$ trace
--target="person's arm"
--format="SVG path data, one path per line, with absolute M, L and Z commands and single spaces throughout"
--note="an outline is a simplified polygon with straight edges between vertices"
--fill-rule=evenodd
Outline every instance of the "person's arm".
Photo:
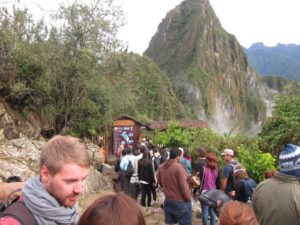
M 3 225 L 21 225 L 17 220 L 12 217 L 7 216 L 3 216 L 5 217 L 0 218 L 0 224 Z
M 156 175 L 157 181 L 157 182 L 161 187 L 162 185 L 160 172 L 161 168 L 159 168 Z
M 231 171 L 231 167 L 228 165 L 226 165 L 223 172 L 223 178 L 221 180 L 221 190 L 224 191 L 225 191 L 228 181 L 228 179 L 230 176 Z
M 226 186 L 227 184 L 228 178 L 222 178 L 221 181 L 221 190 L 224 191 L 225 191 Z
M 187 182 L 186 175 L 184 169 L 185 168 L 180 168 L 180 170 L 178 170 L 178 180 L 181 191 L 181 193 L 182 193 L 185 200 L 187 201 L 191 201 L 191 193 Z

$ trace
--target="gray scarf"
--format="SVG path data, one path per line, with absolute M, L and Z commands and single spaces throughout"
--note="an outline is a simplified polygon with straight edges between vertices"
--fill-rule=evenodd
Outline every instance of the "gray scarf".
M 75 206 L 67 208 L 59 204 L 56 199 L 49 194 L 45 189 L 43 184 L 40 181 L 40 177 L 36 176 L 26 182 L 23 189 L 24 201 L 26 206 L 31 212 L 39 225 L 66 225 L 73 224 L 78 221 L 77 207 Z

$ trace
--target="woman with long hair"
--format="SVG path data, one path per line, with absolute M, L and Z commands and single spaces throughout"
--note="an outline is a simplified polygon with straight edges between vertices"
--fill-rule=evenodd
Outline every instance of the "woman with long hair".
M 144 217 L 140 208 L 132 198 L 121 192 L 116 194 L 110 194 L 99 197 L 94 203 L 88 207 L 82 215 L 77 225 L 138 225 L 146 225 Z
M 154 169 L 150 153 L 149 151 L 145 151 L 143 154 L 142 158 L 138 161 L 138 175 L 141 186 L 141 205 L 145 207 L 146 205 L 146 196 L 147 198 L 147 207 L 151 206 L 151 195 L 153 186 L 155 183 Z
M 204 168 L 203 177 L 203 182 L 201 186 L 202 190 L 201 189 L 202 193 L 205 192 L 212 190 L 215 190 L 218 185 L 219 179 L 220 174 L 218 170 L 218 161 L 215 153 L 209 152 L 206 157 L 206 164 Z M 208 223 L 208 213 L 210 216 L 210 225 L 215 225 L 216 220 L 215 217 L 214 208 L 210 207 L 204 203 L 201 202 L 202 216 L 202 223 L 203 225 L 207 225 Z
M 219 219 L 219 225 L 259 225 L 259 224 L 253 211 L 249 204 L 244 203 L 239 201 L 230 201 L 225 204 L 225 205 L 222 210 Z

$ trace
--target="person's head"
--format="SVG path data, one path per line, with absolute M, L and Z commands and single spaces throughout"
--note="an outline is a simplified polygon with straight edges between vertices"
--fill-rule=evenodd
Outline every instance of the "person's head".
M 151 160 L 151 156 L 150 151 L 146 150 L 148 151 L 144 151 L 142 158 L 143 159 L 147 160 Z
M 221 154 L 223 157 L 224 161 L 229 162 L 231 162 L 233 159 L 234 155 L 234 151 L 230 149 L 224 149 L 224 150 Z
M 218 190 L 214 189 L 216 190 L 203 191 L 199 197 L 200 202 L 203 204 L 207 205 L 212 208 L 213 208 L 217 216 L 221 215 L 220 214 L 220 212 L 225 204 L 230 200 L 230 197 L 222 191 L 220 190 Z
M 274 170 L 268 170 L 264 172 L 264 179 L 268 179 L 273 177 L 277 171 L 278 170 L 272 169 Z
M 187 149 L 186 151 L 184 151 L 183 157 L 189 159 L 191 158 L 190 153 Z
M 252 209 L 248 204 L 238 201 L 228 201 L 225 205 L 221 211 L 221 213 L 219 219 L 219 225 L 260 225 L 257 221 L 256 217 Z
M 148 149 L 145 144 L 141 144 L 139 147 L 141 153 L 145 153 L 143 152 L 148 151 Z
M 283 147 L 281 152 L 279 156 L 279 162 L 280 172 L 285 174 L 295 176 L 299 178 L 300 178 L 300 147 L 296 145 L 290 144 L 288 144 Z
M 6 179 L 6 183 L 21 182 L 22 182 L 22 178 L 19 176 L 10 176 Z
M 209 152 L 206 157 L 206 165 L 210 168 L 214 170 L 215 169 L 218 167 L 218 161 L 215 153 L 211 152 Z
M 120 192 L 116 194 L 111 194 L 102 196 L 89 206 L 82 215 L 77 225 L 104 225 L 102 224 L 109 225 L 117 225 L 121 224 L 126 225 L 145 225 L 146 223 L 143 215 L 141 210 L 134 200 L 130 197 L 123 193 Z
M 132 153 L 136 156 L 137 156 L 141 154 L 140 150 L 138 149 L 137 149 Z
M 40 178 L 47 191 L 61 204 L 67 207 L 73 206 L 76 202 L 83 190 L 84 184 L 89 172 L 90 161 L 90 157 L 86 148 L 77 138 L 57 135 L 48 141 L 44 146 L 41 153 L 40 170 Z
M 128 146 L 125 150 L 126 154 L 132 154 L 133 153 L 131 148 L 128 148 Z
M 180 158 L 182 154 L 182 151 L 178 148 L 172 148 L 170 151 L 170 157 L 169 155 L 170 159 L 176 159 L 178 163 L 180 160 Z
M 184 149 L 181 147 L 177 148 L 181 151 L 181 153 L 180 157 L 183 157 L 184 153 Z
M 247 179 L 249 178 L 248 174 L 246 170 L 246 168 L 245 168 L 241 165 L 236 165 L 236 167 L 235 165 L 233 169 L 234 171 L 233 170 L 234 175 L 234 179 L 236 182 L 241 179 Z
M 207 153 L 206 152 L 205 148 L 201 147 L 198 149 L 198 154 L 199 158 L 206 158 Z

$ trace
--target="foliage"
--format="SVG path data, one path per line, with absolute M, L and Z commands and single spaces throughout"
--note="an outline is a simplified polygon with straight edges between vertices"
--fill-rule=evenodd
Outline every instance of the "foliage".
M 189 134 L 188 130 L 183 130 L 175 121 L 169 123 L 168 128 L 165 132 L 157 132 L 153 141 L 154 143 L 158 144 L 158 143 L 168 147 L 179 147 L 186 146 L 189 144 L 191 137 Z
M 246 168 L 249 175 L 252 178 L 258 182 L 262 180 L 264 172 L 268 170 L 275 169 L 274 164 L 275 166 L 275 158 L 269 153 L 264 153 L 260 150 L 257 142 L 253 142 L 250 146 L 246 146 L 242 144 L 237 147 L 237 149 L 239 156 L 238 161 Z
M 300 144 L 300 100 L 299 85 L 297 82 L 286 87 L 286 93 L 276 97 L 276 104 L 273 111 L 273 115 L 264 123 L 261 131 L 260 136 L 263 140 L 262 144 L 265 146 L 266 150 L 265 150 L 278 157 L 281 147 L 285 144 L 292 143 L 298 145 Z
M 172 122 L 166 131 L 156 133 L 154 139 L 154 143 L 158 144 L 162 144 L 167 147 L 184 147 L 190 151 L 194 162 L 197 160 L 198 156 L 197 148 L 202 147 L 208 151 L 206 152 L 214 152 L 218 156 L 221 167 L 225 166 L 225 162 L 221 160 L 220 153 L 223 149 L 228 148 L 234 149 L 236 154 L 235 156 L 247 169 L 251 177 L 258 181 L 262 181 L 263 173 L 267 170 L 274 169 L 275 159 L 270 153 L 264 153 L 260 150 L 259 143 L 259 139 L 252 138 L 242 135 L 231 137 L 227 135 L 223 136 L 219 135 L 208 129 L 197 129 L 193 128 L 185 129 L 180 128 L 176 122 Z

